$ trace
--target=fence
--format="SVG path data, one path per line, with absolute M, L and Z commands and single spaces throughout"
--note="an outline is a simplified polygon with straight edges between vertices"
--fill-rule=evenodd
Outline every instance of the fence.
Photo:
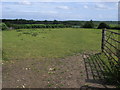
M 102 32 L 102 43 L 101 47 L 102 51 L 106 56 L 108 58 L 111 69 L 111 70 L 117 79 L 119 78 L 120 79 L 119 75 L 120 77 L 120 31 L 118 30 L 109 30 L 103 29 Z

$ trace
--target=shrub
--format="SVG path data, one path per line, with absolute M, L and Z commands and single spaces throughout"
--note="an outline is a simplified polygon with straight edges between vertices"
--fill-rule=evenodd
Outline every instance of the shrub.
M 10 27 L 17 29 L 21 29 L 25 28 L 23 29 L 28 28 L 26 29 L 31 28 L 61 28 L 66 27 L 66 25 L 60 24 L 10 24 Z M 69 25 L 69 27 L 70 27 L 70 26 Z
M 111 27 L 111 29 L 115 29 L 120 30 L 120 26 L 113 26 L 115 27 Z
M 103 22 L 99 24 L 98 29 L 102 29 L 105 28 L 110 29 L 110 26 Z
M 94 28 L 94 23 L 91 21 L 93 20 L 85 22 L 85 25 L 84 23 L 83 28 Z
M 7 30 L 8 28 L 6 24 L 4 23 L 0 23 L 0 26 L 2 30 Z

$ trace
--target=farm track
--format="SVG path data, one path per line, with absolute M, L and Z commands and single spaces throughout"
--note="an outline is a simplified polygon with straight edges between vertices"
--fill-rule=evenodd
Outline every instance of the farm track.
M 16 60 L 5 62 L 3 62 L 2 69 L 3 70 L 2 75 L 3 80 L 2 82 L 3 88 L 82 88 L 80 89 L 89 88 L 100 88 L 113 87 L 103 84 L 101 81 L 97 80 L 97 81 L 92 77 L 92 73 L 89 66 L 89 62 L 88 64 L 83 58 L 83 55 L 79 54 L 73 56 L 69 56 L 65 58 L 55 59 L 56 58 L 50 59 L 46 58 L 36 59 L 20 60 Z M 88 76 L 86 75 L 89 75 L 90 79 L 88 79 Z M 84 58 L 86 57 L 85 55 Z M 86 73 L 87 70 L 87 74 Z

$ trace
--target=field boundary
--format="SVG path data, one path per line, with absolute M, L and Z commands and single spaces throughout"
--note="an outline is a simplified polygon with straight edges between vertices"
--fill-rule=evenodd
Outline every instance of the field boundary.
M 109 61 L 108 61 L 110 64 L 111 71 L 114 75 L 114 76 L 118 82 L 120 83 L 120 81 L 118 81 L 120 79 L 118 79 L 120 72 L 120 32 L 118 31 L 117 33 L 117 30 L 111 30 L 103 29 L 102 32 L 102 41 L 101 45 L 102 43 L 101 47 L 102 53 L 104 53 L 106 57 L 107 57 Z

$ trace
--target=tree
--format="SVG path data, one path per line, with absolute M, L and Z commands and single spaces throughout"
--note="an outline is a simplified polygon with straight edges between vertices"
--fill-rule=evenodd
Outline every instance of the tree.
M 59 21 L 55 20 L 54 19 L 53 24 L 59 24 Z
M 94 24 L 92 20 L 90 21 L 85 22 L 85 25 L 84 23 L 83 28 L 94 28 Z
M 99 24 L 98 29 L 102 29 L 105 28 L 109 29 L 110 27 L 110 26 L 103 22 Z
M 48 24 L 48 21 L 46 20 L 42 21 L 45 23 L 43 24 Z

